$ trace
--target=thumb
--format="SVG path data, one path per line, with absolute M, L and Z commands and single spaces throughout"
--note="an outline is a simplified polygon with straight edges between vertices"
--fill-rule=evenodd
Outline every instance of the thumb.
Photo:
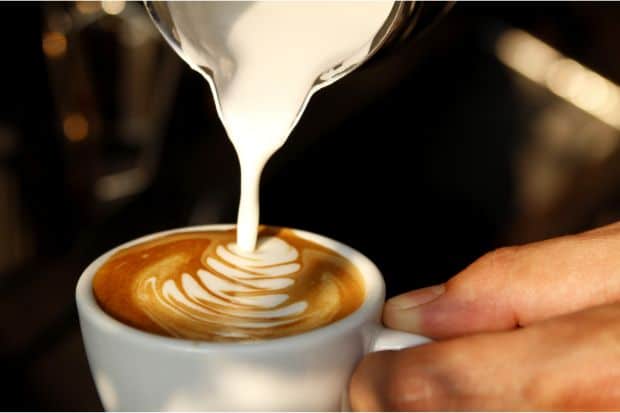
M 384 323 L 389 327 L 423 334 L 433 338 L 445 338 L 479 332 L 505 330 L 600 304 L 607 304 L 620 300 L 620 254 L 620 226 L 615 225 L 606 229 L 534 243 L 519 247 L 502 248 L 485 255 L 444 284 L 412 291 L 390 299 L 384 307 Z

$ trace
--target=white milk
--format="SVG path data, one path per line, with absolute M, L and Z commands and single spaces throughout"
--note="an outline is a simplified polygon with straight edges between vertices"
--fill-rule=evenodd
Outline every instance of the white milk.
M 368 53 L 373 39 L 387 19 L 393 6 L 393 1 L 368 2 L 364 1 L 332 2 L 321 1 L 307 2 L 169 2 L 168 6 L 180 45 L 179 54 L 191 67 L 204 75 L 211 85 L 219 115 L 236 150 L 241 168 L 241 196 L 238 215 L 237 244 L 242 251 L 250 252 L 255 249 L 259 219 L 259 184 L 262 171 L 266 163 L 275 151 L 282 146 L 299 119 L 311 94 L 321 79 L 327 81 L 338 65 L 357 56 L 359 62 Z
M 214 257 L 207 258 L 203 268 L 193 276 L 187 273 L 182 274 L 180 284 L 170 279 L 158 285 L 158 277 L 154 274 L 137 283 L 137 301 L 142 303 L 142 309 L 156 323 L 173 335 L 199 337 L 206 332 L 215 337 L 235 337 L 239 339 L 250 339 L 260 337 L 261 331 L 270 330 L 280 326 L 285 327 L 311 319 L 315 322 L 333 316 L 341 305 L 337 287 L 333 296 L 325 287 L 321 307 L 308 313 L 308 302 L 303 299 L 291 300 L 285 289 L 295 283 L 294 275 L 301 268 L 299 251 L 282 239 L 275 237 L 264 237 L 250 259 L 238 250 L 236 244 L 218 245 Z

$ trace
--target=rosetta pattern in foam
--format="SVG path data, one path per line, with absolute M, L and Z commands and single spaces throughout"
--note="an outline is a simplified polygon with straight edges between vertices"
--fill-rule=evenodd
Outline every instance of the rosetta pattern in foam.
M 319 281 L 322 285 L 310 300 L 292 297 L 290 293 L 296 291 L 299 276 L 303 274 L 302 257 L 297 249 L 279 237 L 264 237 L 253 253 L 245 253 L 239 250 L 234 243 L 215 243 L 201 257 L 202 267 L 192 274 L 186 272 L 174 274 L 175 269 L 182 267 L 183 257 L 172 256 L 161 261 L 159 266 L 138 279 L 136 290 L 136 298 L 140 307 L 152 320 L 171 335 L 194 339 L 219 340 L 250 340 L 291 334 L 310 329 L 329 322 L 340 309 L 340 294 L 337 284 L 330 273 L 322 274 Z M 312 259 L 312 253 L 307 258 Z

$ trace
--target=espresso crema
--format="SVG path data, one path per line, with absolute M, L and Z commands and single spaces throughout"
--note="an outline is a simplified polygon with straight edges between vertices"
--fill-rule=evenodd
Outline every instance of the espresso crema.
M 250 253 L 241 251 L 235 243 L 235 230 L 220 231 L 186 232 L 162 237 L 121 250 L 109 258 L 96 273 L 93 283 L 95 297 L 102 309 L 111 316 L 128 325 L 152 333 L 195 340 L 214 341 L 251 341 L 292 335 L 323 326 L 345 317 L 361 306 L 365 296 L 362 278 L 353 264 L 334 251 L 294 235 L 290 229 L 261 228 L 256 250 Z

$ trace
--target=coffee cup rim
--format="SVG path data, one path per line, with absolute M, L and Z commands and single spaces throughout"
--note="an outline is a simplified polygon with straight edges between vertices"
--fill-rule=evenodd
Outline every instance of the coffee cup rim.
M 372 261 L 357 250 L 331 238 L 308 231 L 286 227 L 299 237 L 309 240 L 336 251 L 354 264 L 363 277 L 365 293 L 363 304 L 352 313 L 342 319 L 324 326 L 289 336 L 246 342 L 212 342 L 165 336 L 144 331 L 121 322 L 104 312 L 95 299 L 92 286 L 92 280 L 96 272 L 107 260 L 112 255 L 122 249 L 157 238 L 178 233 L 201 231 L 221 231 L 233 229 L 235 224 L 212 224 L 206 225 L 190 226 L 157 232 L 133 239 L 111 249 L 98 257 L 83 271 L 78 280 L 75 295 L 81 325 L 86 319 L 94 325 L 111 333 L 121 335 L 126 339 L 139 342 L 141 345 L 173 348 L 177 350 L 191 352 L 210 352 L 219 351 L 232 352 L 239 351 L 244 352 L 304 345 L 310 345 L 315 342 L 328 340 L 333 337 L 354 330 L 370 320 L 374 320 L 380 312 L 385 296 L 385 286 L 380 271 Z

